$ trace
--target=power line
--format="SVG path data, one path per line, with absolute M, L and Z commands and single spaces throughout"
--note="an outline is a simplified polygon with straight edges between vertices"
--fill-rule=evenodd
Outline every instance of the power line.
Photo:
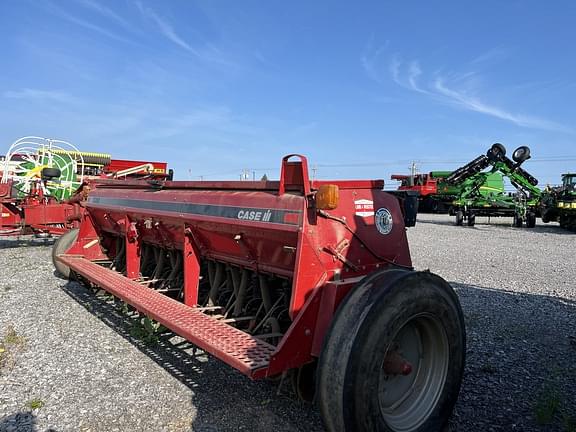
M 412 159 L 398 159 L 396 160 L 387 160 L 379 162 L 363 162 L 341 163 L 316 163 L 312 165 L 313 177 L 317 177 L 319 168 L 351 168 L 374 167 L 393 167 L 416 163 L 421 166 L 424 165 L 462 165 L 469 162 L 469 160 L 457 159 L 420 159 L 416 161 Z M 554 156 L 533 158 L 529 159 L 529 164 L 536 163 L 567 163 L 576 162 L 576 155 L 568 155 L 566 156 Z M 204 174 L 193 176 L 196 178 L 204 178 L 224 175 L 235 174 L 239 172 L 244 172 L 245 168 L 238 168 L 230 170 Z M 266 167 L 264 168 L 253 168 L 249 170 L 254 172 L 280 172 L 279 168 Z

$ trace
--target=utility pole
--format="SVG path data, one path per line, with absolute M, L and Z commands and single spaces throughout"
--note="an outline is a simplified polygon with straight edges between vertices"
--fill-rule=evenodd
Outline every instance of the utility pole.
M 242 181 L 246 181 L 250 179 L 250 170 L 248 169 L 243 169 L 241 174 L 240 175 L 240 180 Z
M 316 167 L 316 165 L 313 165 L 312 169 L 313 173 L 313 180 L 317 179 L 316 178 L 317 165 Z
M 410 170 L 411 174 L 409 178 L 409 185 L 413 187 L 416 181 L 417 170 L 417 166 L 415 161 L 413 161 L 411 165 Z

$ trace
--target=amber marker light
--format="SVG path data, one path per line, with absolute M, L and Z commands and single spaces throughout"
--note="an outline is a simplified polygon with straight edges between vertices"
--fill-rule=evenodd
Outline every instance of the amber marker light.
M 338 207 L 339 199 L 339 189 L 337 185 L 328 184 L 320 186 L 316 194 L 316 205 L 317 209 L 322 210 L 332 210 Z

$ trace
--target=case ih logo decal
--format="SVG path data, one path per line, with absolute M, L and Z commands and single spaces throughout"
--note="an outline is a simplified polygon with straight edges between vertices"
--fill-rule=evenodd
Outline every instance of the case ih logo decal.
M 238 219 L 245 220 L 256 221 L 269 222 L 273 213 L 270 209 L 265 211 L 266 212 L 243 209 L 238 212 Z
M 392 216 L 389 210 L 385 208 L 379 208 L 375 215 L 375 224 L 378 230 L 381 234 L 386 235 L 390 233 L 392 229 L 393 225 L 393 221 Z
M 113 206 L 178 213 L 179 214 L 188 214 L 219 217 L 248 221 L 274 223 L 292 225 L 299 225 L 302 212 L 298 210 L 259 208 L 246 208 L 209 204 L 203 204 L 179 202 L 170 202 L 149 200 L 99 197 L 90 196 L 88 200 L 89 205 L 94 205 Z
M 374 208 L 373 201 L 365 199 L 362 199 L 354 201 L 355 207 L 355 215 L 358 216 L 363 217 L 367 217 L 374 216 Z

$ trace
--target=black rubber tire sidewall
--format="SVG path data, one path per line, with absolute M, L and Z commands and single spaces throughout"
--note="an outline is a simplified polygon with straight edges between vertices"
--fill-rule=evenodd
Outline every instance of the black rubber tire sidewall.
M 439 277 L 430 273 L 405 272 L 392 274 L 384 272 L 380 276 L 360 285 L 340 310 L 341 314 L 333 319 L 346 321 L 347 326 L 335 325 L 331 327 L 329 343 L 334 343 L 336 347 L 325 347 L 328 351 L 322 354 L 320 368 L 327 366 L 331 368 L 329 391 L 335 391 L 336 395 L 332 395 L 332 412 L 327 414 L 340 416 L 335 410 L 342 409 L 342 417 L 332 424 L 326 422 L 329 430 L 350 432 L 379 431 L 390 431 L 380 414 L 377 391 L 379 371 L 388 345 L 409 316 L 426 311 L 437 317 L 444 327 L 448 337 L 450 356 L 447 379 L 438 402 L 430 417 L 419 430 L 438 430 L 447 422 L 458 396 L 464 368 L 466 342 L 463 315 L 456 295 L 448 283 Z M 319 386 L 327 382 L 326 371 L 319 370 Z M 347 359 L 325 360 L 324 355 L 332 357 L 338 352 Z M 321 410 L 324 418 L 328 409 L 325 405 Z M 346 333 L 338 337 L 337 331 Z M 345 368 L 345 373 L 339 370 L 340 366 Z
M 61 171 L 59 168 L 47 167 L 43 168 L 41 173 L 43 177 L 49 178 L 53 179 L 58 178 L 61 176 Z
M 536 214 L 534 213 L 529 213 L 527 214 L 526 223 L 526 227 L 529 228 L 535 228 L 536 222 Z
M 461 210 L 457 210 L 455 214 L 456 220 L 456 225 L 459 226 L 463 225 L 463 218 L 464 216 L 462 211 Z
M 74 228 L 61 236 L 54 244 L 52 250 L 52 261 L 58 275 L 65 279 L 70 279 L 71 275 L 70 268 L 58 260 L 57 261 L 57 256 L 66 252 L 72 245 L 76 240 L 78 236 L 79 228 Z
M 360 321 L 356 318 L 367 310 L 366 304 L 370 304 L 372 291 L 368 288 L 379 283 L 383 275 L 388 278 L 390 282 L 396 280 L 410 271 L 402 269 L 391 269 L 369 275 L 360 282 L 359 286 L 353 288 L 351 292 L 342 300 L 331 322 L 328 330 L 324 338 L 322 350 L 318 363 L 316 386 L 316 401 L 326 428 L 330 432 L 345 432 L 344 419 L 344 410 L 348 407 L 344 405 L 343 391 L 348 361 L 347 355 L 343 355 L 351 350 L 354 337 L 358 330 Z M 348 337 L 344 337 L 347 333 Z
M 506 150 L 504 146 L 500 143 L 496 143 L 491 146 L 487 153 L 487 157 L 491 160 L 494 161 L 498 161 L 502 159 L 502 157 L 506 155 Z
M 387 290 L 379 293 L 380 301 L 376 301 L 367 315 L 355 340 L 347 380 L 365 384 L 356 385 L 359 390 L 351 402 L 356 412 L 356 419 L 344 417 L 348 425 L 363 431 L 390 431 L 379 414 L 380 407 L 377 395 L 378 381 L 375 377 L 380 370 L 386 349 L 405 322 L 406 317 L 430 311 L 442 324 L 447 334 L 450 357 L 446 382 L 436 407 L 430 417 L 419 429 L 423 431 L 440 430 L 446 423 L 452 411 L 458 396 L 464 368 L 465 350 L 464 322 L 459 305 L 450 294 L 451 287 L 444 287 L 445 292 L 439 292 L 437 282 L 448 285 L 443 280 L 430 274 L 419 273 L 402 279 Z M 434 285 L 429 283 L 436 278 Z M 359 429 L 360 422 L 364 422 Z

